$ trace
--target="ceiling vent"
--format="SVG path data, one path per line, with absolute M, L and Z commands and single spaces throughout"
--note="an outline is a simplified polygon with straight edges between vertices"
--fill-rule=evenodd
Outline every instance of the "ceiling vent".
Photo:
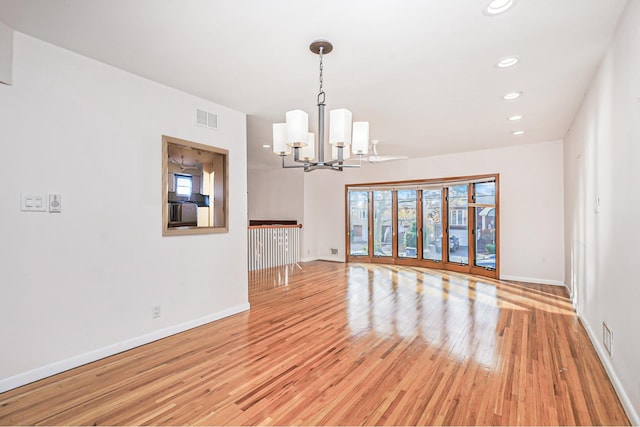
M 218 129 L 218 115 L 203 110 L 197 109 L 196 112 L 196 125 L 206 127 L 212 129 Z

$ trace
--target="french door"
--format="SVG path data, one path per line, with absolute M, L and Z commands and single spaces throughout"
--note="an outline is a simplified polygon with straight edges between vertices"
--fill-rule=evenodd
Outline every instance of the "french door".
M 499 262 L 498 215 L 498 175 L 490 175 L 461 178 L 347 186 L 347 244 L 348 262 L 374 262 L 420 266 L 465 272 L 497 278 Z

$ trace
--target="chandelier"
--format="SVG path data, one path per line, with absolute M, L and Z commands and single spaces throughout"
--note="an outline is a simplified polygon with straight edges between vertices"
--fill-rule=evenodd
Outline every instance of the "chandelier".
M 325 141 L 325 93 L 323 89 L 323 55 L 328 54 L 333 50 L 332 44 L 325 40 L 315 40 L 309 47 L 311 51 L 319 56 L 319 92 L 317 96 L 318 118 L 318 136 L 317 153 L 315 149 L 315 135 L 308 130 L 308 114 L 301 110 L 286 111 L 286 122 L 273 124 L 273 152 L 282 157 L 282 168 L 303 168 L 305 172 L 323 169 L 341 171 L 345 168 L 358 168 L 361 164 L 345 164 L 345 160 L 350 159 L 350 152 L 360 157 L 367 155 L 369 144 L 369 122 L 352 122 L 352 112 L 343 108 L 330 111 L 329 136 L 329 143 L 331 144 L 332 160 L 326 161 L 324 157 Z M 285 165 L 285 157 L 293 153 L 293 162 L 301 164 Z

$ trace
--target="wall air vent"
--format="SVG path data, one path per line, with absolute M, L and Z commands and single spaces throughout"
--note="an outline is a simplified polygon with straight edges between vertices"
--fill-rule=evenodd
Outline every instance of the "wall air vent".
M 218 129 L 218 115 L 203 110 L 197 109 L 196 112 L 196 125 L 206 127 L 212 129 Z

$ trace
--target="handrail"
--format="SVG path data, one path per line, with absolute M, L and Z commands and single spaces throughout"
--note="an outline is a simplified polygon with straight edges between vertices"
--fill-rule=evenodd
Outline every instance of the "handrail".
M 302 228 L 302 224 L 298 224 L 296 225 L 266 225 L 252 226 L 248 226 L 248 229 L 257 229 L 276 228 Z

